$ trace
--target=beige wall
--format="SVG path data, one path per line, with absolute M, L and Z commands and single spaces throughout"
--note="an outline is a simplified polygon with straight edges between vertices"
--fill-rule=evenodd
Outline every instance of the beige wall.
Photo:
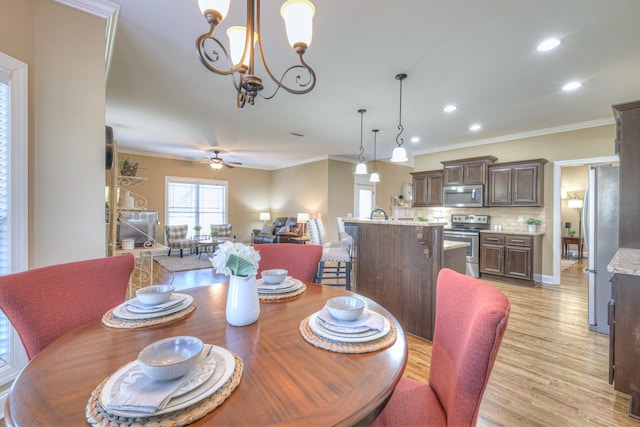
M 164 241 L 164 225 L 166 225 L 165 177 L 169 176 L 228 181 L 228 196 L 229 208 L 228 219 L 233 227 L 233 232 L 241 242 L 249 242 L 252 229 L 259 228 L 262 224 L 259 220 L 259 212 L 268 211 L 270 206 L 271 178 L 272 173 L 268 171 L 245 168 L 224 168 L 217 170 L 189 161 L 131 154 L 120 152 L 119 158 L 127 157 L 138 162 L 139 166 L 137 176 L 148 178 L 134 187 L 132 191 L 145 197 L 148 201 L 147 208 L 158 212 L 160 224 L 157 233 L 157 238 L 160 242 Z M 114 129 L 114 137 L 117 141 L 117 129 Z
M 0 22 L 0 50 L 29 65 L 29 267 L 36 267 L 70 261 L 105 256 L 104 224 L 104 166 L 105 162 L 104 135 L 105 96 L 104 89 L 105 20 L 99 18 L 49 0 L 2 0 Z
M 497 157 L 496 163 L 543 158 L 549 161 L 545 166 L 544 182 L 544 194 L 545 204 L 543 208 L 505 208 L 477 209 L 470 213 L 491 214 L 493 223 L 501 222 L 504 230 L 515 230 L 526 229 L 522 224 L 514 223 L 520 215 L 543 218 L 544 226 L 542 275 L 553 276 L 553 244 L 554 238 L 552 225 L 554 200 L 553 187 L 554 178 L 553 171 L 553 161 L 565 160 L 584 159 L 614 156 L 613 142 L 615 135 L 615 125 L 608 125 L 598 127 L 528 138 L 416 156 L 414 162 L 416 171 L 441 169 L 443 161 L 490 155 Z M 445 215 L 451 215 L 451 210 L 447 210 Z
M 380 182 L 376 186 L 376 204 L 385 211 L 390 217 L 394 198 L 401 194 L 401 186 L 406 182 L 412 185 L 412 177 L 410 174 L 415 169 L 405 165 L 379 161 L 377 164 L 378 173 L 380 174 Z M 369 171 L 373 170 L 370 167 Z

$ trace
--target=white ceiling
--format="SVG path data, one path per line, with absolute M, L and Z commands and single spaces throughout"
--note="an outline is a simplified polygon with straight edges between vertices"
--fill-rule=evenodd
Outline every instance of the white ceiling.
M 409 156 L 559 129 L 580 128 L 612 122 L 611 104 L 640 99 L 640 0 L 449 0 L 445 1 L 425 0 L 315 0 L 314 37 L 305 59 L 317 73 L 317 87 L 307 95 L 293 95 L 281 90 L 272 100 L 257 99 L 255 105 L 237 109 L 231 77 L 212 74 L 202 66 L 196 53 L 196 38 L 209 29 L 195 0 L 110 0 L 121 7 L 107 90 L 107 120 L 122 151 L 151 152 L 186 159 L 209 157 L 212 147 L 226 151 L 225 160 L 242 162 L 249 167 L 274 169 L 330 156 L 356 159 L 360 142 L 360 108 L 365 108 L 364 121 L 365 158 L 373 159 L 373 129 L 378 128 L 378 159 L 388 159 L 395 144 L 399 114 L 399 84 L 394 75 L 408 73 L 403 83 L 402 133 Z M 265 0 L 262 5 L 263 44 L 271 70 L 278 76 L 298 59 L 287 42 L 279 9 L 283 1 Z M 245 1 L 232 0 L 230 13 L 215 34 L 226 44 L 226 28 L 231 25 L 244 25 Z M 538 43 L 551 35 L 564 40 L 557 49 L 543 53 L 535 51 Z M 560 87 L 570 80 L 582 80 L 583 86 L 575 92 L 563 92 Z M 275 87 L 259 69 L 268 96 Z M 458 111 L 447 114 L 441 109 L 449 102 L 458 105 Z M 484 127 L 478 132 L 469 131 L 470 124 L 478 122 Z M 410 143 L 409 138 L 419 135 L 420 143 Z

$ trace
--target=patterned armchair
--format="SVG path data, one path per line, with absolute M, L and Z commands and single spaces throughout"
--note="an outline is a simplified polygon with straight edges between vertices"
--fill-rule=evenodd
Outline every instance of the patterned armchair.
M 187 238 L 188 229 L 188 225 L 184 224 L 186 225 L 165 226 L 166 244 L 169 248 L 169 252 L 168 255 L 170 255 L 172 249 L 180 249 L 180 257 L 183 257 L 183 250 L 188 249 L 195 248 L 198 242 L 196 240 Z
M 232 224 L 211 224 L 211 238 L 219 240 L 234 240 L 235 236 L 232 233 Z

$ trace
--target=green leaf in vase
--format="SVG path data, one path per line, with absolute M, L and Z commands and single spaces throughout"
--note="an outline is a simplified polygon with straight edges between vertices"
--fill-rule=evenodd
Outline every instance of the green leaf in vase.
M 233 254 L 231 254 L 226 264 L 226 265 L 231 271 L 233 275 L 242 277 L 246 277 L 250 275 L 253 271 L 253 264 Z

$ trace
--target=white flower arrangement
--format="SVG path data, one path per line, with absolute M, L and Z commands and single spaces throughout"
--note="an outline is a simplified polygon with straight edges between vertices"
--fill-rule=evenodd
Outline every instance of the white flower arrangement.
M 259 262 L 261 258 L 258 252 L 251 246 L 236 242 L 226 241 L 218 246 L 211 260 L 213 266 L 218 274 L 231 275 L 245 277 L 257 274 Z

